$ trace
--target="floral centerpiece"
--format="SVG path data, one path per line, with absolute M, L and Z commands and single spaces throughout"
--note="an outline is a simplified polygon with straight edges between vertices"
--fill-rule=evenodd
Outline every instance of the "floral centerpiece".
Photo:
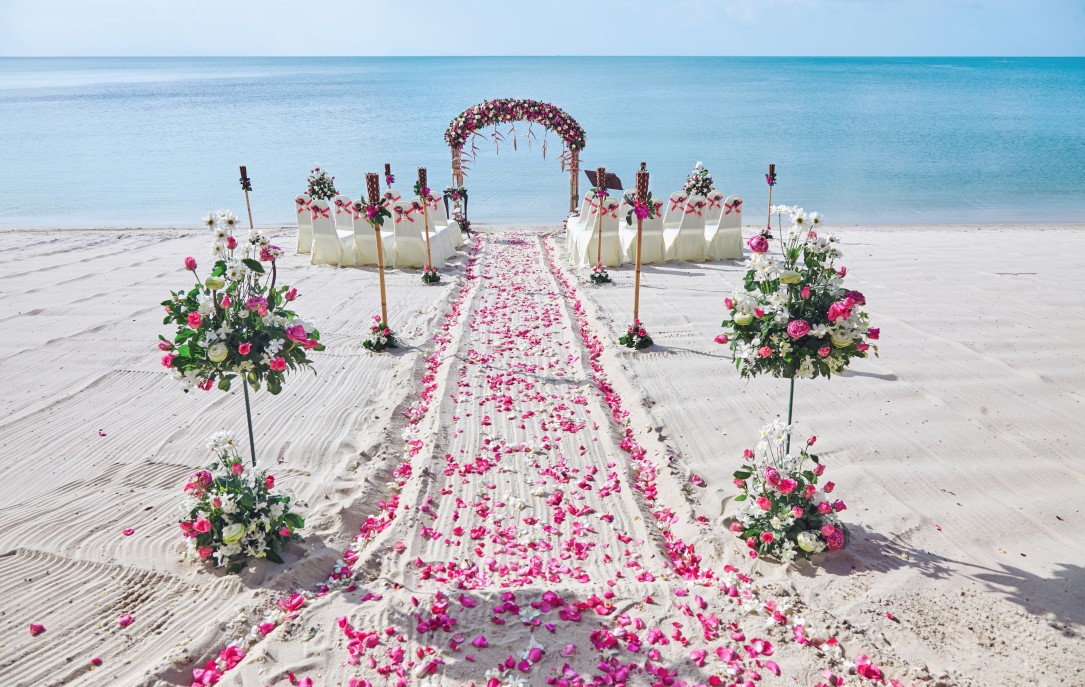
M 443 196 L 455 202 L 460 202 L 467 199 L 468 196 L 467 187 L 451 185 L 445 188 L 443 192 Z
M 626 333 L 619 338 L 619 343 L 624 346 L 634 349 L 642 349 L 653 345 L 653 341 L 643 324 L 638 318 L 628 327 Z
M 331 200 L 337 193 L 334 183 L 334 176 L 329 175 L 328 172 L 318 165 L 311 170 L 307 182 L 307 193 L 312 199 Z
M 396 344 L 394 334 L 379 314 L 373 317 L 374 324 L 371 326 L 371 330 L 369 336 L 363 340 L 363 347 L 374 352 L 381 352 L 388 348 L 395 348 Z
M 430 264 L 426 264 L 423 268 L 421 279 L 422 282 L 428 284 L 440 282 L 441 277 L 435 268 L 433 268 Z
M 612 280 L 602 263 L 597 263 L 593 268 L 591 275 L 589 277 L 590 282 L 594 284 L 601 284 L 610 283 Z
M 836 267 L 836 260 L 841 257 L 838 240 L 834 235 L 822 236 L 814 229 L 822 220 L 816 213 L 807 214 L 800 208 L 789 208 L 791 224 L 780 240 L 780 258 L 770 254 L 772 236 L 767 229 L 746 242 L 752 252 L 742 286 L 724 301 L 727 311 L 723 325 L 733 353 L 736 367 L 744 378 L 764 374 L 792 379 L 826 377 L 839 373 L 855 358 L 877 353 L 877 345 L 869 342 L 879 339 L 880 331 L 869 326 L 869 316 L 861 309 L 867 302 L 862 292 L 847 290 L 842 283 L 847 273 L 846 267 Z
M 707 169 L 703 166 L 702 162 L 698 161 L 688 176 L 684 186 L 684 191 L 687 196 L 695 196 L 707 197 L 709 193 L 713 190 L 713 180 Z
M 239 571 L 250 558 L 265 558 L 277 563 L 283 563 L 280 553 L 287 541 L 298 538 L 297 531 L 304 526 L 304 519 L 290 510 L 291 500 L 289 496 L 275 492 L 275 478 L 265 470 L 247 469 L 239 452 L 238 443 L 232 434 L 223 432 L 211 437 L 207 447 L 216 457 L 209 467 L 193 472 L 184 488 L 186 500 L 182 507 L 180 529 L 187 544 L 188 554 L 212 561 L 215 566 L 228 566 L 233 573 Z
M 808 557 L 825 549 L 838 550 L 846 546 L 847 530 L 836 515 L 847 508 L 844 501 L 830 497 L 835 485 L 830 481 L 819 487 L 819 479 L 826 469 L 817 456 L 809 452 L 817 438 L 811 437 L 797 456 L 790 455 L 785 448 L 793 428 L 777 419 L 762 429 L 761 438 L 755 449 L 744 451 L 745 462 L 734 474 L 734 482 L 741 492 L 734 500 L 739 503 L 738 515 L 729 528 L 745 541 L 751 556 L 770 556 L 788 564 L 798 555 Z
M 236 239 L 237 216 L 227 210 L 208 214 L 203 220 L 213 233 L 211 252 L 214 261 L 208 275 L 201 281 L 196 258 L 186 257 L 183 264 L 195 282 L 191 288 L 171 291 L 170 298 L 162 302 L 166 312 L 163 323 L 177 328 L 171 339 L 160 335 L 161 363 L 187 391 L 196 388 L 229 391 L 234 380 L 241 380 L 245 396 L 254 466 L 255 450 L 252 436 L 248 389 L 259 390 L 263 385 L 271 394 L 279 394 L 286 374 L 305 368 L 312 369 L 309 352 L 324 350 L 318 330 L 311 324 L 299 318 L 291 305 L 298 296 L 297 289 L 277 282 L 276 261 L 283 253 L 258 230 L 251 230 L 243 242 Z

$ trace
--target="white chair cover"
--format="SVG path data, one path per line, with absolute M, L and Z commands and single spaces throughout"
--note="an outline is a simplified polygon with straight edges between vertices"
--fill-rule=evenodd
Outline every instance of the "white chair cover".
M 653 200 L 656 210 L 656 217 L 644 220 L 642 224 L 641 255 L 642 264 L 663 262 L 665 256 L 663 236 L 663 216 L 665 201 Z M 636 219 L 634 215 L 632 227 L 622 230 L 622 245 L 626 260 L 630 262 L 636 262 Z M 624 219 L 620 216 L 619 221 L 625 226 Z
M 735 194 L 726 198 L 722 203 L 723 210 L 716 228 L 707 227 L 705 235 L 706 239 L 706 251 L 709 258 L 714 259 L 739 259 L 743 257 L 741 228 L 742 222 L 742 199 Z
M 312 247 L 311 264 L 328 264 L 339 265 L 343 263 L 343 254 L 345 248 L 349 250 L 349 254 L 347 264 L 353 264 L 353 230 L 349 236 L 349 242 L 345 245 L 335 228 L 329 204 L 325 200 L 312 200 L 310 208 L 312 219 Z
M 352 213 L 351 201 L 349 197 L 342 194 L 338 194 L 332 198 L 332 205 L 334 209 L 334 217 L 336 229 L 342 231 L 353 231 Z
M 427 207 L 429 214 L 431 229 L 442 230 L 448 232 L 448 239 L 453 250 L 445 257 L 449 257 L 455 252 L 455 248 L 463 246 L 465 242 L 458 222 L 449 220 L 447 216 L 442 197 L 438 195 L 430 194 L 427 203 Z
M 295 196 L 295 205 L 297 220 L 298 231 L 297 254 L 306 254 L 311 252 L 312 244 L 312 220 L 310 207 L 312 200 L 309 195 L 304 193 Z
M 683 192 L 676 192 L 671 194 L 666 204 L 664 220 L 664 229 L 677 229 L 685 213 L 685 207 L 689 197 Z
M 594 215 L 596 205 L 590 192 L 583 197 L 578 216 L 569 219 L 566 223 L 566 249 L 570 256 L 571 262 L 575 263 L 577 259 L 574 254 L 577 243 L 577 237 L 582 230 L 588 225 L 587 219 L 589 214 Z
M 585 227 L 578 233 L 577 247 L 578 265 L 583 266 L 594 266 L 598 256 L 604 266 L 620 266 L 623 262 L 623 253 L 618 230 L 618 210 L 620 199 L 608 196 L 599 203 L 602 209 L 602 230 L 598 226 L 598 214 L 589 214 L 590 218 L 595 219 L 596 223 Z M 601 256 L 599 256 L 599 243 L 601 239 Z
M 361 201 L 356 201 L 352 207 L 352 214 L 356 265 L 378 265 L 376 233 L 369 222 L 365 217 L 364 206 Z M 381 234 L 383 249 L 383 256 L 386 265 L 390 265 L 394 258 L 394 232 L 381 227 Z M 388 227 L 388 221 L 386 217 L 384 226 Z
M 723 204 L 723 193 L 717 189 L 709 192 L 706 198 L 707 206 L 705 212 L 705 219 L 706 227 L 713 227 L 717 226 L 723 213 L 722 202 Z
M 415 209 L 415 218 L 424 228 L 428 224 L 430 247 L 430 257 L 433 262 L 433 267 L 443 267 L 447 258 L 454 254 L 455 250 L 452 244 L 451 235 L 446 226 L 435 226 L 434 219 L 429 213 L 430 207 L 423 204 L 419 197 L 411 198 L 411 204 Z M 422 239 L 425 240 L 425 234 Z
M 683 216 L 677 229 L 664 226 L 664 238 L 667 260 L 675 260 L 697 262 L 702 262 L 705 257 L 705 234 L 704 211 L 707 205 L 703 196 L 691 196 L 687 201 Z
M 423 267 L 426 263 L 426 253 L 424 239 L 422 235 L 422 221 L 421 211 L 415 209 L 411 202 L 400 200 L 392 203 L 391 209 L 395 239 L 392 266 L 397 268 L 402 267 Z

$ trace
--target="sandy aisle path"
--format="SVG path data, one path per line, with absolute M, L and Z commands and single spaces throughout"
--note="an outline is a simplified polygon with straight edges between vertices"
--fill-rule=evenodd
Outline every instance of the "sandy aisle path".
M 243 685 L 274 684 L 290 672 L 317 685 L 496 684 L 590 684 L 594 678 L 632 684 L 791 684 L 793 675 L 813 685 L 831 661 L 806 638 L 818 633 L 784 605 L 759 598 L 747 579 L 733 569 L 703 561 L 680 537 L 707 526 L 707 519 L 681 519 L 682 487 L 661 473 L 624 424 L 627 418 L 598 361 L 600 350 L 571 284 L 557 269 L 540 233 L 491 234 L 478 262 L 479 274 L 445 322 L 447 348 L 438 347 L 440 366 L 421 385 L 436 392 L 406 431 L 405 463 L 396 468 L 389 494 L 362 529 L 353 566 L 356 584 L 306 601 L 295 618 L 269 634 L 227 678 Z

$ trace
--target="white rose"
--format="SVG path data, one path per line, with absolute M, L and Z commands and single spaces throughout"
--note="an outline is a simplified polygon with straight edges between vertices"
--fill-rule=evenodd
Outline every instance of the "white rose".
M 243 538 L 246 533 L 246 526 L 240 523 L 235 523 L 230 525 L 229 525 L 222 530 L 222 540 L 225 545 L 232 545 L 237 543 Z
M 217 343 L 208 348 L 208 358 L 213 362 L 218 363 L 224 361 L 228 355 L 228 349 L 226 345 L 222 343 Z

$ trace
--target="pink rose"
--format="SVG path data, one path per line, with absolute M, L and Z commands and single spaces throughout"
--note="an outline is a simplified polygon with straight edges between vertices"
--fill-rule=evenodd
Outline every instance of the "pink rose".
M 870 347 L 870 345 L 865 343 L 858 343 L 857 342 L 856 347 L 859 352 L 866 352 Z
M 167 353 L 166 355 L 162 356 L 161 361 L 162 365 L 168 368 L 172 366 L 172 363 L 175 358 L 172 354 Z
M 814 473 L 816 476 L 820 476 L 824 473 L 825 467 L 823 464 L 819 464 L 814 468 Z
M 231 471 L 233 475 L 241 475 L 244 470 L 244 465 L 240 462 L 234 462 L 231 466 Z
M 880 336 L 880 328 L 869 328 L 867 331 L 867 338 L 874 340 L 878 340 Z
M 792 512 L 795 518 L 801 518 L 804 512 L 801 507 L 796 506 L 792 508 Z
M 171 342 L 161 341 L 158 344 L 159 349 L 163 351 L 173 351 L 173 345 Z
M 842 500 L 838 499 L 833 502 L 833 510 L 836 512 L 840 512 L 846 510 L 846 504 Z
M 275 484 L 275 479 L 273 475 L 267 475 L 265 479 L 265 485 L 268 490 L 273 489 Z
M 794 339 L 799 339 L 807 335 L 810 330 L 809 324 L 804 320 L 792 320 L 787 326 L 787 332 L 790 337 Z
M 737 522 L 733 522 L 729 524 L 729 529 L 733 532 L 739 532 L 743 531 L 743 526 Z
M 192 329 L 198 329 L 202 323 L 202 319 L 201 315 L 197 312 L 191 312 L 187 317 L 188 326 Z
M 808 500 L 812 498 L 816 490 L 816 486 L 812 484 L 808 484 L 805 488 L 803 497 Z
M 835 487 L 835 483 L 831 481 L 829 481 L 823 486 L 823 490 L 827 493 L 831 493 Z
M 762 496 L 757 499 L 756 503 L 763 511 L 767 511 L 771 509 L 771 504 L 770 500 L 766 497 Z
M 756 545 L 757 541 L 755 537 L 750 537 L 745 540 L 747 546 L 751 548 L 752 548 Z
M 273 358 L 269 364 L 270 369 L 274 371 L 282 371 L 286 369 L 286 361 L 281 357 Z
M 238 346 L 238 353 L 243 356 L 249 354 L 251 350 L 251 343 L 243 343 Z
M 823 515 L 828 514 L 832 512 L 832 508 L 830 502 L 824 501 L 817 505 L 818 512 Z
M 789 478 L 781 480 L 777 488 L 780 492 L 786 495 L 791 493 L 797 488 L 798 484 L 796 480 Z
M 835 529 L 832 535 L 827 538 L 827 543 L 829 550 L 837 551 L 844 547 L 844 536 L 843 531 L 839 529 Z
M 213 552 L 213 548 L 210 546 L 202 546 L 197 549 L 198 557 L 205 559 L 210 557 Z
M 200 470 L 195 472 L 189 477 L 189 481 L 184 488 L 184 492 L 201 492 L 211 485 L 213 478 L 211 474 L 208 470 Z
M 758 353 L 761 357 L 766 358 L 772 355 L 772 350 L 769 346 L 764 346 L 758 349 Z
M 748 460 L 754 458 L 755 454 L 754 454 L 753 450 L 746 448 L 748 449 L 744 449 L 744 458 Z
M 224 294 L 220 302 L 220 306 L 224 309 L 228 309 L 232 304 L 232 300 L 230 299 L 228 294 Z
M 297 289 L 292 287 L 285 293 L 285 297 L 287 301 L 293 301 L 297 296 Z
M 821 535 L 827 538 L 832 535 L 836 528 L 830 524 L 824 524 L 820 529 Z
M 838 272 L 839 276 L 841 277 L 845 277 L 847 272 L 847 268 L 843 266 L 842 266 Z
M 289 528 L 289 527 L 284 526 L 279 530 L 279 534 L 284 537 L 287 537 L 291 536 L 291 532 Z
M 745 488 L 746 484 L 744 480 L 736 478 L 732 481 L 737 487 L 741 488 Z
M 724 299 L 724 303 L 725 307 L 729 310 L 733 310 L 734 308 L 734 300 L 728 297 Z
M 645 329 L 641 328 L 638 332 L 639 337 L 644 337 L 648 335 Z
M 845 302 L 835 302 L 829 306 L 827 314 L 829 320 L 834 321 L 847 319 L 851 313 Z
M 769 241 L 762 235 L 757 235 L 750 238 L 747 242 L 747 244 L 751 250 L 757 253 L 766 253 L 769 248 Z
M 764 474 L 766 482 L 774 486 L 779 483 L 780 479 L 779 473 L 776 468 L 769 466 L 764 469 Z
M 232 250 L 236 248 L 237 244 L 236 239 L 232 236 L 227 236 L 227 248 Z
M 827 346 L 818 349 L 818 355 L 824 358 L 829 356 L 831 352 L 831 348 Z
M 804 285 L 800 293 L 802 299 L 806 300 L 810 298 L 811 292 L 809 286 Z
M 772 543 L 774 540 L 774 535 L 770 532 L 763 532 L 760 536 L 762 542 L 767 543 Z
M 285 333 L 288 340 L 299 343 L 309 340 L 304 328 L 302 325 L 296 325 L 286 329 Z
M 184 259 L 184 264 L 186 269 L 190 271 L 195 271 L 197 267 L 197 263 L 194 257 L 189 256 Z
M 202 516 L 198 516 L 194 524 L 194 528 L 197 532 L 204 533 L 210 532 L 212 527 L 209 520 Z
M 717 344 L 727 344 L 729 340 L 726 334 L 718 334 L 714 339 Z
M 759 308 L 754 308 L 753 314 L 754 314 L 756 318 L 763 318 L 765 314 L 763 310 Z
M 816 442 L 817 438 L 816 436 L 811 436 L 807 441 L 807 447 L 811 446 Z

